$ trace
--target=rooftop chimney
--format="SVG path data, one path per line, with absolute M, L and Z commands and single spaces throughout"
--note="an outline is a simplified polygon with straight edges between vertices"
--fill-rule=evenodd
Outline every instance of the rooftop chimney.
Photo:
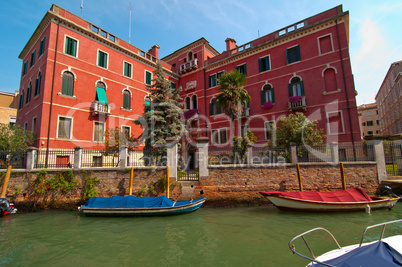
M 150 54 L 156 58 L 159 59 L 159 48 L 160 48 L 158 44 L 157 44 L 153 46 L 152 47 L 148 52 Z
M 225 40 L 226 44 L 226 51 L 228 51 L 236 48 L 237 46 L 236 47 L 236 42 L 235 40 L 231 38 L 228 38 Z

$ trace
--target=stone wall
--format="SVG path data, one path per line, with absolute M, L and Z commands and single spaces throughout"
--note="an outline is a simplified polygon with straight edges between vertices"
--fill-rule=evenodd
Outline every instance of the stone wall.
M 266 204 L 269 202 L 257 192 L 274 190 L 283 191 L 292 191 L 299 190 L 299 185 L 296 166 L 292 164 L 286 164 L 282 167 L 274 166 L 265 166 L 242 168 L 230 166 L 209 167 L 209 176 L 201 178 L 200 182 L 170 182 L 170 198 L 177 200 L 204 197 L 208 197 L 207 205 L 229 205 L 243 203 L 261 203 Z M 91 169 L 83 171 L 73 171 L 77 184 L 77 189 L 70 192 L 53 194 L 55 193 L 50 191 L 42 195 L 35 193 L 33 187 L 39 171 L 14 171 L 11 176 L 7 192 L 7 197 L 18 205 L 53 207 L 75 206 L 84 202 L 82 198 L 85 190 L 85 177 L 96 177 L 100 183 L 95 187 L 99 196 L 129 195 L 129 187 L 130 169 Z M 303 189 L 308 190 L 330 191 L 342 188 L 341 174 L 339 165 L 305 163 L 300 165 Z M 368 162 L 366 163 L 344 163 L 344 169 L 347 188 L 360 187 L 370 194 L 376 191 L 378 184 L 376 164 Z M 154 190 L 158 195 L 166 195 L 166 190 L 157 186 L 158 182 L 165 177 L 166 169 L 134 169 L 133 190 L 133 195 L 141 195 L 152 196 L 151 184 L 157 183 Z M 46 181 L 52 178 L 62 170 L 47 170 Z

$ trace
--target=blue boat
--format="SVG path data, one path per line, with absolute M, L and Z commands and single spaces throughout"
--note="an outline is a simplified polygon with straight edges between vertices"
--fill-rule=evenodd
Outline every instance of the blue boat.
M 153 197 L 117 196 L 112 197 L 93 197 L 88 200 L 85 205 L 83 205 L 78 209 L 86 215 L 93 216 L 158 216 L 175 215 L 187 213 L 195 211 L 203 205 L 207 198 L 202 198 L 198 199 L 181 201 L 173 201 L 165 196 Z

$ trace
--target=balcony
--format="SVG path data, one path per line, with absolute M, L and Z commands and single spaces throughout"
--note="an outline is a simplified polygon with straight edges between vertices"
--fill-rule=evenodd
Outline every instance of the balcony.
M 98 101 L 93 101 L 91 105 L 91 112 L 93 116 L 99 115 L 103 115 L 108 116 L 111 114 L 110 111 L 110 105 L 102 103 L 101 103 Z
M 306 103 L 305 96 L 292 96 L 294 97 L 290 97 L 288 102 L 289 110 L 290 111 L 302 110 L 306 110 L 307 108 Z
M 193 70 L 198 68 L 198 59 L 194 59 L 190 61 L 180 65 L 180 69 L 181 73 L 184 73 L 189 72 Z

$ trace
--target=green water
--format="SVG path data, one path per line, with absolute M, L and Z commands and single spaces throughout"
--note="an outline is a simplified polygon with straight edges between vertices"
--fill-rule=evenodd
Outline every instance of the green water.
M 177 216 L 161 217 L 105 218 L 83 216 L 77 212 L 49 211 L 30 213 L 21 213 L 11 216 L 0 218 L 0 266 L 7 266 L 262 266 L 303 266 L 308 262 L 290 252 L 288 245 L 289 240 L 304 231 L 320 226 L 328 229 L 336 236 L 341 245 L 359 243 L 363 229 L 367 226 L 386 221 L 402 219 L 402 203 L 398 203 L 393 210 L 374 211 L 371 215 L 363 213 L 335 214 L 320 214 L 298 213 L 279 211 L 274 206 L 227 208 L 202 208 L 193 213 Z M 312 236 L 312 247 L 318 247 L 319 254 L 335 247 L 325 237 L 322 243 L 318 243 L 318 237 Z M 390 234 L 401 233 L 402 227 L 390 228 Z M 296 249 L 303 251 L 302 246 L 297 243 Z

